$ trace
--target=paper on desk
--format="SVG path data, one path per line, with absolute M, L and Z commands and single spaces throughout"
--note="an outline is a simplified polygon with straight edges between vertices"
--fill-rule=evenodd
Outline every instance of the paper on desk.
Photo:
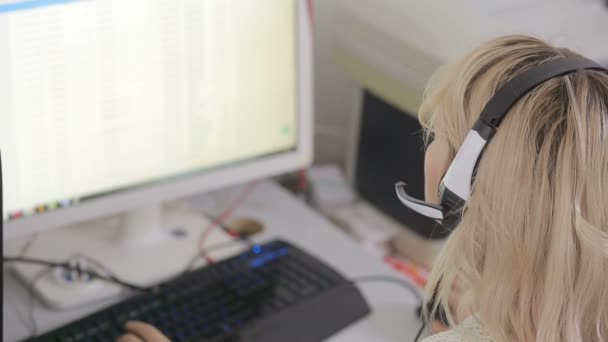
M 353 238 L 358 241 L 367 252 L 377 257 L 382 257 L 387 254 L 387 250 L 385 242 L 389 240 L 393 235 L 392 233 L 385 230 L 378 229 L 375 222 L 367 217 L 361 216 L 356 205 L 340 208 L 332 213 L 331 218 L 343 228 Z
M 420 287 L 424 287 L 429 277 L 429 270 L 423 266 L 417 264 L 407 257 L 392 254 L 387 242 L 394 234 L 389 230 L 378 227 L 379 221 L 374 219 L 371 215 L 362 215 L 360 208 L 356 205 L 335 210 L 331 218 L 345 229 L 348 233 L 361 244 L 362 248 L 375 257 L 381 259 L 392 268 L 406 277 Z
M 321 212 L 327 213 L 336 208 L 342 207 L 353 202 L 356 197 L 352 189 L 339 169 L 336 165 L 327 165 L 325 166 L 317 166 L 310 169 L 308 173 L 310 182 L 312 186 L 312 196 L 313 202 Z

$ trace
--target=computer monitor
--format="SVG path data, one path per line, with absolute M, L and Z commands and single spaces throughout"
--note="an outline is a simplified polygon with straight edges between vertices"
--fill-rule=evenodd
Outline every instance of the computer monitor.
M 204 0 L 0 0 L 0 143 L 4 172 L 4 240 L 73 225 L 112 215 L 123 216 L 122 238 L 90 249 L 119 248 L 121 244 L 131 247 L 163 230 L 161 203 L 237 183 L 290 171 L 310 165 L 312 156 L 312 39 L 309 9 L 305 0 Z M 39 256 L 59 257 L 55 243 L 73 248 L 75 229 L 50 241 Z M 141 274 L 142 282 L 153 281 Z

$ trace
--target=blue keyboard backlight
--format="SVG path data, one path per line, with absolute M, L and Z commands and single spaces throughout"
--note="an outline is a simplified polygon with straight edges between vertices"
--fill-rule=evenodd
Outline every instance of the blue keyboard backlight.
M 261 267 L 269 262 L 286 255 L 288 252 L 288 247 L 284 247 L 280 249 L 281 250 L 266 253 L 257 258 L 253 259 L 250 263 L 250 267 L 255 268 Z

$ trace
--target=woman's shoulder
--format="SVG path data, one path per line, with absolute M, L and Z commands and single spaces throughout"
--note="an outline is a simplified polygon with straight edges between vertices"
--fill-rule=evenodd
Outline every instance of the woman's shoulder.
M 422 340 L 422 342 L 470 342 L 474 341 L 485 342 L 492 342 L 493 340 L 489 335 L 477 321 L 472 317 L 463 321 L 460 325 L 453 329 L 430 336 Z
M 453 329 L 444 332 L 438 333 L 434 335 L 428 337 L 422 340 L 422 342 L 460 342 L 465 341 L 464 337 L 457 331 Z

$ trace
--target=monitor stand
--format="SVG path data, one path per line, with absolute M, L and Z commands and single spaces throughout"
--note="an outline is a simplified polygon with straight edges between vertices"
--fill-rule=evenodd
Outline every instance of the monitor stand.
M 37 236 L 5 244 L 5 254 L 17 255 L 22 247 L 30 240 L 31 244 L 24 255 L 28 257 L 61 262 L 72 260 L 79 263 L 85 262 L 97 272 L 106 272 L 100 266 L 96 266 L 90 259 L 98 261 L 120 279 L 141 286 L 150 286 L 179 275 L 195 260 L 199 266 L 203 262 L 195 258 L 199 254 L 198 243 L 202 232 L 209 225 L 209 221 L 198 212 L 183 205 L 163 206 L 157 205 L 132 211 L 119 216 L 89 222 L 44 233 Z M 60 310 L 75 308 L 117 296 L 126 290 L 118 285 L 97 279 L 75 278 L 64 270 L 47 268 L 28 264 L 13 264 L 11 268 L 19 279 L 28 285 L 34 283 L 31 287 L 36 295 L 50 308 Z M 209 237 L 206 246 L 231 241 L 231 237 L 220 229 L 216 229 Z M 215 259 L 236 253 L 241 247 L 235 244 L 233 248 L 223 249 L 212 254 Z

